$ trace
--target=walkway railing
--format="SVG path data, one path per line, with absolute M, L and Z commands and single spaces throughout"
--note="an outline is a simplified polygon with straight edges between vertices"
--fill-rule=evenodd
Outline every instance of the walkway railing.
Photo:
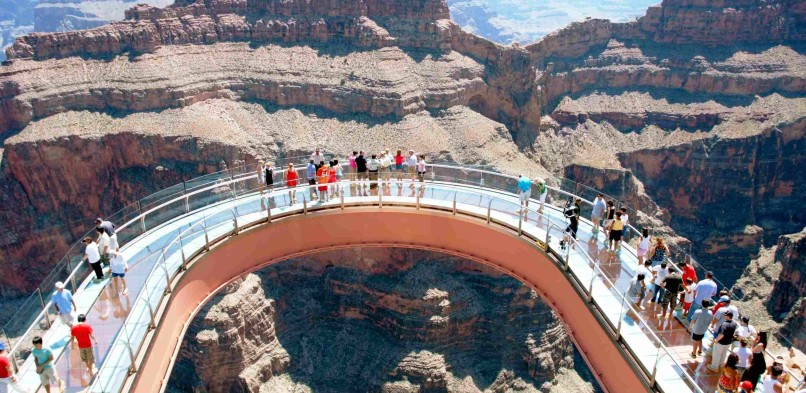
M 300 203 L 292 204 L 286 188 L 276 188 L 269 198 L 256 196 L 260 185 L 253 165 L 237 168 L 203 183 L 192 180 L 173 187 L 173 191 L 165 191 L 138 201 L 136 210 L 129 205 L 111 218 L 125 223 L 118 227 L 119 242 L 127 247 L 135 245 L 146 235 L 154 235 L 156 230 L 169 222 L 185 219 L 180 229 L 163 234 L 155 242 L 141 248 L 132 261 L 153 260 L 149 277 L 134 303 L 130 315 L 121 328 L 92 387 L 93 391 L 119 391 L 130 372 L 135 370 L 135 357 L 142 348 L 148 329 L 156 325 L 155 312 L 165 296 L 171 279 L 182 269 L 187 261 L 217 240 L 237 232 L 244 226 L 271 220 L 273 215 L 300 214 L 351 202 L 343 199 L 329 204 L 311 204 L 308 195 L 314 186 L 295 187 Z M 625 298 L 618 284 L 624 280 L 602 269 L 598 262 L 584 251 L 582 244 L 573 240 L 577 256 L 590 266 L 590 272 L 578 271 L 572 276 L 584 288 L 591 303 L 600 309 L 618 338 L 624 339 L 635 359 L 647 358 L 646 349 L 651 347 L 655 351 L 652 362 L 638 361 L 638 365 L 652 382 L 656 381 L 658 366 L 669 362 L 680 371 L 676 379 L 684 381 L 692 391 L 701 391 L 683 365 L 677 364 L 675 358 L 663 341 Z M 385 196 L 383 192 L 378 192 L 376 205 L 383 206 L 385 197 L 389 197 L 386 204 L 405 204 L 419 209 L 424 202 L 433 209 L 435 199 L 447 203 L 448 208 L 468 214 L 468 206 L 486 209 L 487 220 L 513 226 L 499 215 L 517 216 L 517 178 L 479 169 L 446 165 L 430 165 L 427 188 L 432 193 L 430 199 L 419 193 L 406 197 Z M 562 238 L 566 224 L 556 210 L 549 209 L 553 215 L 536 213 L 535 200 L 526 219 L 516 219 L 514 229 L 523 235 L 524 227 L 541 229 L 546 238 L 535 238 L 564 261 L 566 269 L 573 273 L 575 268 L 569 268 L 572 256 L 571 248 L 559 249 L 558 239 Z M 32 297 L 38 298 L 41 310 L 23 336 L 13 344 L 10 356 L 16 369 L 27 355 L 29 339 L 52 326 L 56 319 L 45 294 L 50 283 L 43 283 Z M 59 272 L 67 272 L 66 279 L 49 279 L 65 281 L 74 292 L 89 278 L 88 265 L 80 262 L 80 248 L 75 245 L 50 276 L 59 277 Z M 646 332 L 651 345 L 632 346 L 622 333 L 625 319 Z M 577 195 L 555 187 L 550 187 L 547 203 L 560 201 Z M 599 301 L 619 303 L 618 313 L 606 313 Z M 443 193 L 434 196 L 436 190 L 453 190 L 453 201 Z M 672 391 L 662 387 L 670 382 L 657 381 L 661 391 Z M 304 179 L 305 166 L 299 165 L 300 179 Z M 346 190 L 350 190 L 352 182 L 339 183 Z M 585 209 L 590 209 L 591 201 L 583 198 Z M 192 214 L 203 208 L 206 212 L 200 216 Z M 610 299 L 598 296 L 606 290 Z M 278 171 L 275 177 L 284 177 L 284 171 Z M 350 194 L 347 198 L 367 198 Z M 473 191 L 458 190 L 457 185 Z

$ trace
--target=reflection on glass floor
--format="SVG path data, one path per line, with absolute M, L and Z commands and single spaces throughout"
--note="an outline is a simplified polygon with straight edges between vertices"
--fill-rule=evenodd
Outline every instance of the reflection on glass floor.
M 666 392 L 692 391 L 680 374 L 686 370 L 695 378 L 704 391 L 713 391 L 716 376 L 700 376 L 698 365 L 689 357 L 688 334 L 676 320 L 659 322 L 651 306 L 641 313 L 646 324 L 631 316 L 618 293 L 623 293 L 634 273 L 638 261 L 629 245 L 619 254 L 607 252 L 603 233 L 597 238 L 591 236 L 590 222 L 581 220 L 578 246 L 567 255 L 569 268 L 581 283 L 590 283 L 594 302 L 614 326 L 620 326 L 623 338 L 650 375 L 657 364 L 656 379 Z M 88 321 L 94 328 L 99 341 L 96 350 L 97 365 L 102 363 L 111 351 L 115 355 L 106 363 L 99 379 L 104 378 L 103 386 L 116 384 L 104 380 L 124 378 L 130 363 L 121 347 L 112 351 L 113 340 L 120 334 L 131 336 L 144 334 L 146 326 L 142 325 L 125 333 L 120 330 L 129 313 L 138 314 L 149 313 L 144 302 L 133 302 L 145 292 L 147 298 L 162 295 L 149 283 L 163 275 L 157 267 L 161 249 L 183 231 L 204 220 L 211 231 L 225 235 L 233 229 L 231 208 L 236 208 L 239 226 L 265 219 L 267 204 L 271 206 L 273 216 L 284 210 L 301 208 L 303 199 L 310 200 L 309 191 L 297 189 L 297 204 L 292 204 L 286 189 L 275 191 L 269 199 L 252 194 L 189 214 L 150 232 L 125 246 L 124 252 L 130 262 L 130 270 L 126 277 L 130 288 L 128 297 L 109 287 L 96 286 L 97 300 L 87 312 Z M 410 205 L 413 198 L 419 198 L 423 206 L 450 208 L 455 204 L 461 212 L 478 212 L 483 215 L 489 210 L 496 220 L 518 223 L 518 201 L 514 195 L 494 190 L 429 182 L 424 191 L 406 182 L 385 187 L 345 186 L 344 193 L 345 204 L 379 200 L 386 204 L 405 201 Z M 547 205 L 543 216 L 531 211 L 524 217 L 523 230 L 540 238 L 550 234 L 549 246 L 555 250 L 560 250 L 559 242 L 566 224 L 560 209 Z M 67 348 L 57 363 L 57 369 L 67 384 L 67 391 L 73 392 L 85 389 L 90 381 L 88 371 L 78 358 L 78 352 Z M 175 248 L 164 256 L 169 273 L 178 268 Z M 185 242 L 199 242 L 201 231 L 193 231 L 185 238 Z M 659 349 L 661 342 L 672 352 L 672 360 Z M 322 200 L 306 203 L 312 209 L 325 204 Z M 593 276 L 597 266 L 606 277 Z M 92 288 L 82 288 L 82 296 L 90 295 Z M 654 341 L 648 336 L 656 334 L 662 340 Z M 334 199 L 327 204 L 338 205 L 341 201 Z M 536 202 L 532 201 L 531 208 L 536 209 Z M 593 265 L 584 255 L 592 257 Z

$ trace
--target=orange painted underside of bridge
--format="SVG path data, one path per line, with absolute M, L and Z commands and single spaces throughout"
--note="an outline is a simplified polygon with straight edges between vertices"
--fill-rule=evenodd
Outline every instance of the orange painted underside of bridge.
M 373 245 L 420 248 L 449 253 L 492 266 L 518 279 L 538 291 L 559 315 L 568 328 L 573 340 L 594 372 L 602 388 L 609 392 L 639 392 L 648 390 L 617 345 L 603 329 L 586 302 L 575 289 L 558 266 L 541 250 L 526 239 L 496 225 L 491 225 L 482 220 L 438 211 L 385 207 L 381 213 L 377 207 L 324 211 L 290 217 L 254 227 L 224 241 L 194 261 L 178 280 L 133 383 L 132 391 L 152 393 L 164 389 L 163 378 L 170 370 L 188 325 L 202 305 L 227 283 L 244 274 L 293 257 L 329 249 Z

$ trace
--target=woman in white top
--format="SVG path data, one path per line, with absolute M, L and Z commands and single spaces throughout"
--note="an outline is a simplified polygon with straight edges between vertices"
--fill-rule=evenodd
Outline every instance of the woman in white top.
M 423 183 L 422 187 L 420 188 L 424 188 L 424 179 L 425 174 L 426 170 L 426 166 L 425 155 L 420 155 L 417 164 L 417 175 L 420 183 Z
M 411 178 L 412 183 L 411 187 L 414 187 L 415 178 L 416 174 L 416 168 L 418 160 L 416 155 L 413 150 L 409 150 L 409 155 L 406 161 Z
M 257 178 L 259 182 L 259 187 L 261 196 L 264 192 L 265 183 L 264 174 L 264 165 L 265 165 L 263 160 L 259 160 L 257 167 Z
M 644 227 L 641 234 L 639 238 L 639 242 L 637 250 L 637 255 L 639 266 L 642 266 L 644 263 L 644 258 L 647 254 L 649 250 L 651 243 L 651 237 L 648 228 Z

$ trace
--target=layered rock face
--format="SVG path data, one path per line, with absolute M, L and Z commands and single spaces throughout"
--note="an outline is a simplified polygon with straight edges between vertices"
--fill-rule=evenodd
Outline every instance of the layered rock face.
M 793 344 L 798 348 L 804 348 L 806 344 L 806 311 L 804 307 L 806 296 L 806 262 L 804 258 L 806 248 L 806 228 L 797 233 L 781 236 L 773 247 L 762 250 L 760 256 L 751 262 L 738 282 L 739 294 L 744 299 L 740 306 L 751 318 L 753 323 L 760 329 L 774 329 L 780 324 L 782 333 L 791 343 L 782 343 L 786 347 Z M 775 349 L 782 352 L 786 348 Z
M 515 280 L 481 265 L 436 253 L 403 249 L 355 248 L 294 259 L 257 271 L 231 285 L 209 303 L 192 322 L 169 383 L 169 391 L 247 392 L 326 391 L 435 392 L 594 391 L 594 386 L 579 377 L 589 378 L 582 361 L 575 361 L 575 350 L 561 323 L 538 295 Z

